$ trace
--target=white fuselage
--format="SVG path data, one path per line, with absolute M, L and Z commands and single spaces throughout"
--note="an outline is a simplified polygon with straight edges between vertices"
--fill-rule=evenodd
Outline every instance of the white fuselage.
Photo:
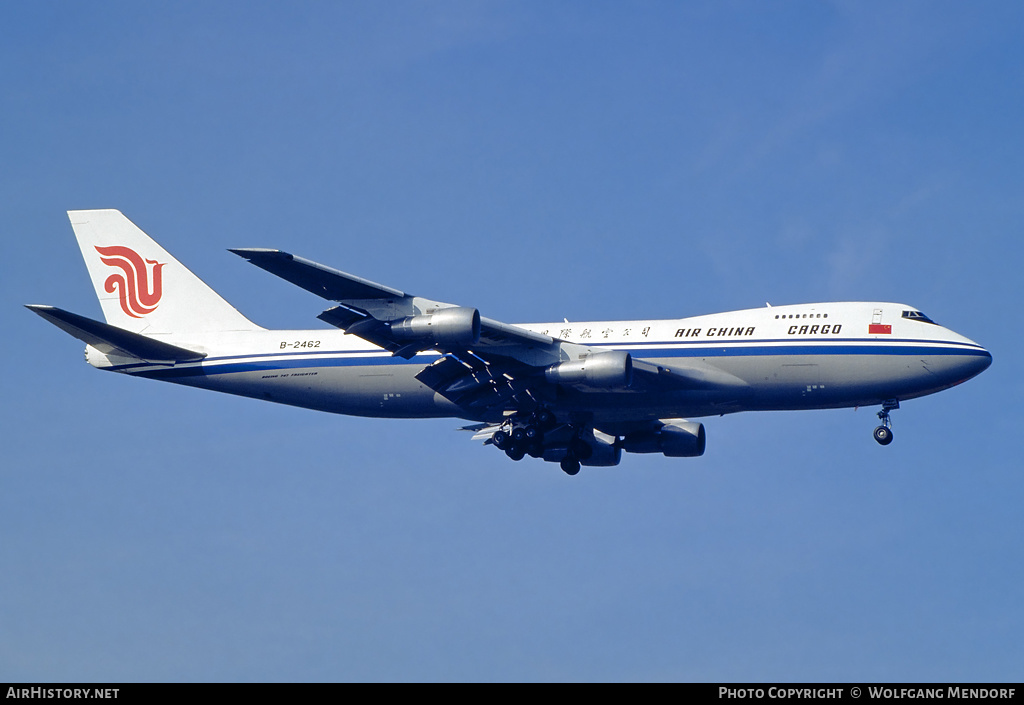
M 597 421 L 695 417 L 750 410 L 814 409 L 873 405 L 888 400 L 904 400 L 944 390 L 976 375 L 991 364 L 991 355 L 975 342 L 933 323 L 903 316 L 916 310 L 898 303 L 846 302 L 771 307 L 668 320 L 524 324 L 520 327 L 574 343 L 629 352 L 633 358 L 671 369 L 674 364 L 705 371 L 717 381 L 725 378 L 735 382 L 654 392 L 566 390 L 557 403 L 562 410 L 587 412 Z M 338 329 L 284 331 L 259 330 L 158 338 L 208 354 L 202 362 L 158 365 L 105 355 L 89 347 L 87 358 L 95 367 L 281 403 L 342 414 L 399 418 L 451 416 L 479 420 L 501 418 L 501 408 L 472 413 L 448 401 L 414 377 L 439 354 L 430 350 L 406 360 Z

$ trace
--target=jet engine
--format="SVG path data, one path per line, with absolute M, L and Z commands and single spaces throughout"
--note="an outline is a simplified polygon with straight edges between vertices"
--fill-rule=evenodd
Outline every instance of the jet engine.
M 438 310 L 433 314 L 414 316 L 391 323 L 390 327 L 392 335 L 399 340 L 415 341 L 420 340 L 429 341 L 436 345 L 453 347 L 474 346 L 479 340 L 481 332 L 480 314 L 477 309 L 465 307 L 452 307 Z
M 704 454 L 706 443 L 706 437 L 703 424 L 679 419 L 668 422 L 658 431 L 647 431 L 625 435 L 623 442 L 623 450 L 634 453 L 662 453 L 668 457 L 697 457 Z
M 551 366 L 545 370 L 545 377 L 549 382 L 566 385 L 579 385 L 602 389 L 626 388 L 631 384 L 633 368 L 630 354 L 622 351 L 608 351 L 592 354 L 580 360 L 568 361 Z

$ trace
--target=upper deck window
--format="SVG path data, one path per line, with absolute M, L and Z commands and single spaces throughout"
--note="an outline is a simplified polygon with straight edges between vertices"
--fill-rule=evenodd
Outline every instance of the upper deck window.
M 935 325 L 938 325 L 926 315 L 919 311 L 912 311 L 906 310 L 902 312 L 902 317 L 906 319 L 919 321 Z

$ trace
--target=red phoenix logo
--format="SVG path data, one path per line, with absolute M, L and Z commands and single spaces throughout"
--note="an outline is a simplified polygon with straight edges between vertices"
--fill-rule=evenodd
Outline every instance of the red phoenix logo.
M 119 273 L 111 274 L 104 283 L 106 293 L 118 293 L 122 310 L 130 317 L 139 318 L 154 311 L 157 307 L 162 295 L 162 268 L 166 265 L 152 260 L 145 260 L 137 253 L 131 249 L 123 246 L 99 247 L 95 247 L 105 265 L 121 269 Z

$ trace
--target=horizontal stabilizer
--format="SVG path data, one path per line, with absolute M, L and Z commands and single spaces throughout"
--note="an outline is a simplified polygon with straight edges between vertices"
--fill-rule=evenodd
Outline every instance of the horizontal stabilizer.
M 334 301 L 377 299 L 405 298 L 406 294 L 402 291 L 355 276 L 289 253 L 277 250 L 256 248 L 238 248 L 229 250 L 261 268 L 323 298 Z
M 166 343 L 101 322 L 51 306 L 41 305 L 27 305 L 26 307 L 71 335 L 106 354 L 115 351 L 126 356 L 133 357 L 152 363 L 172 365 L 179 362 L 197 361 L 207 357 L 205 353 L 197 352 Z

